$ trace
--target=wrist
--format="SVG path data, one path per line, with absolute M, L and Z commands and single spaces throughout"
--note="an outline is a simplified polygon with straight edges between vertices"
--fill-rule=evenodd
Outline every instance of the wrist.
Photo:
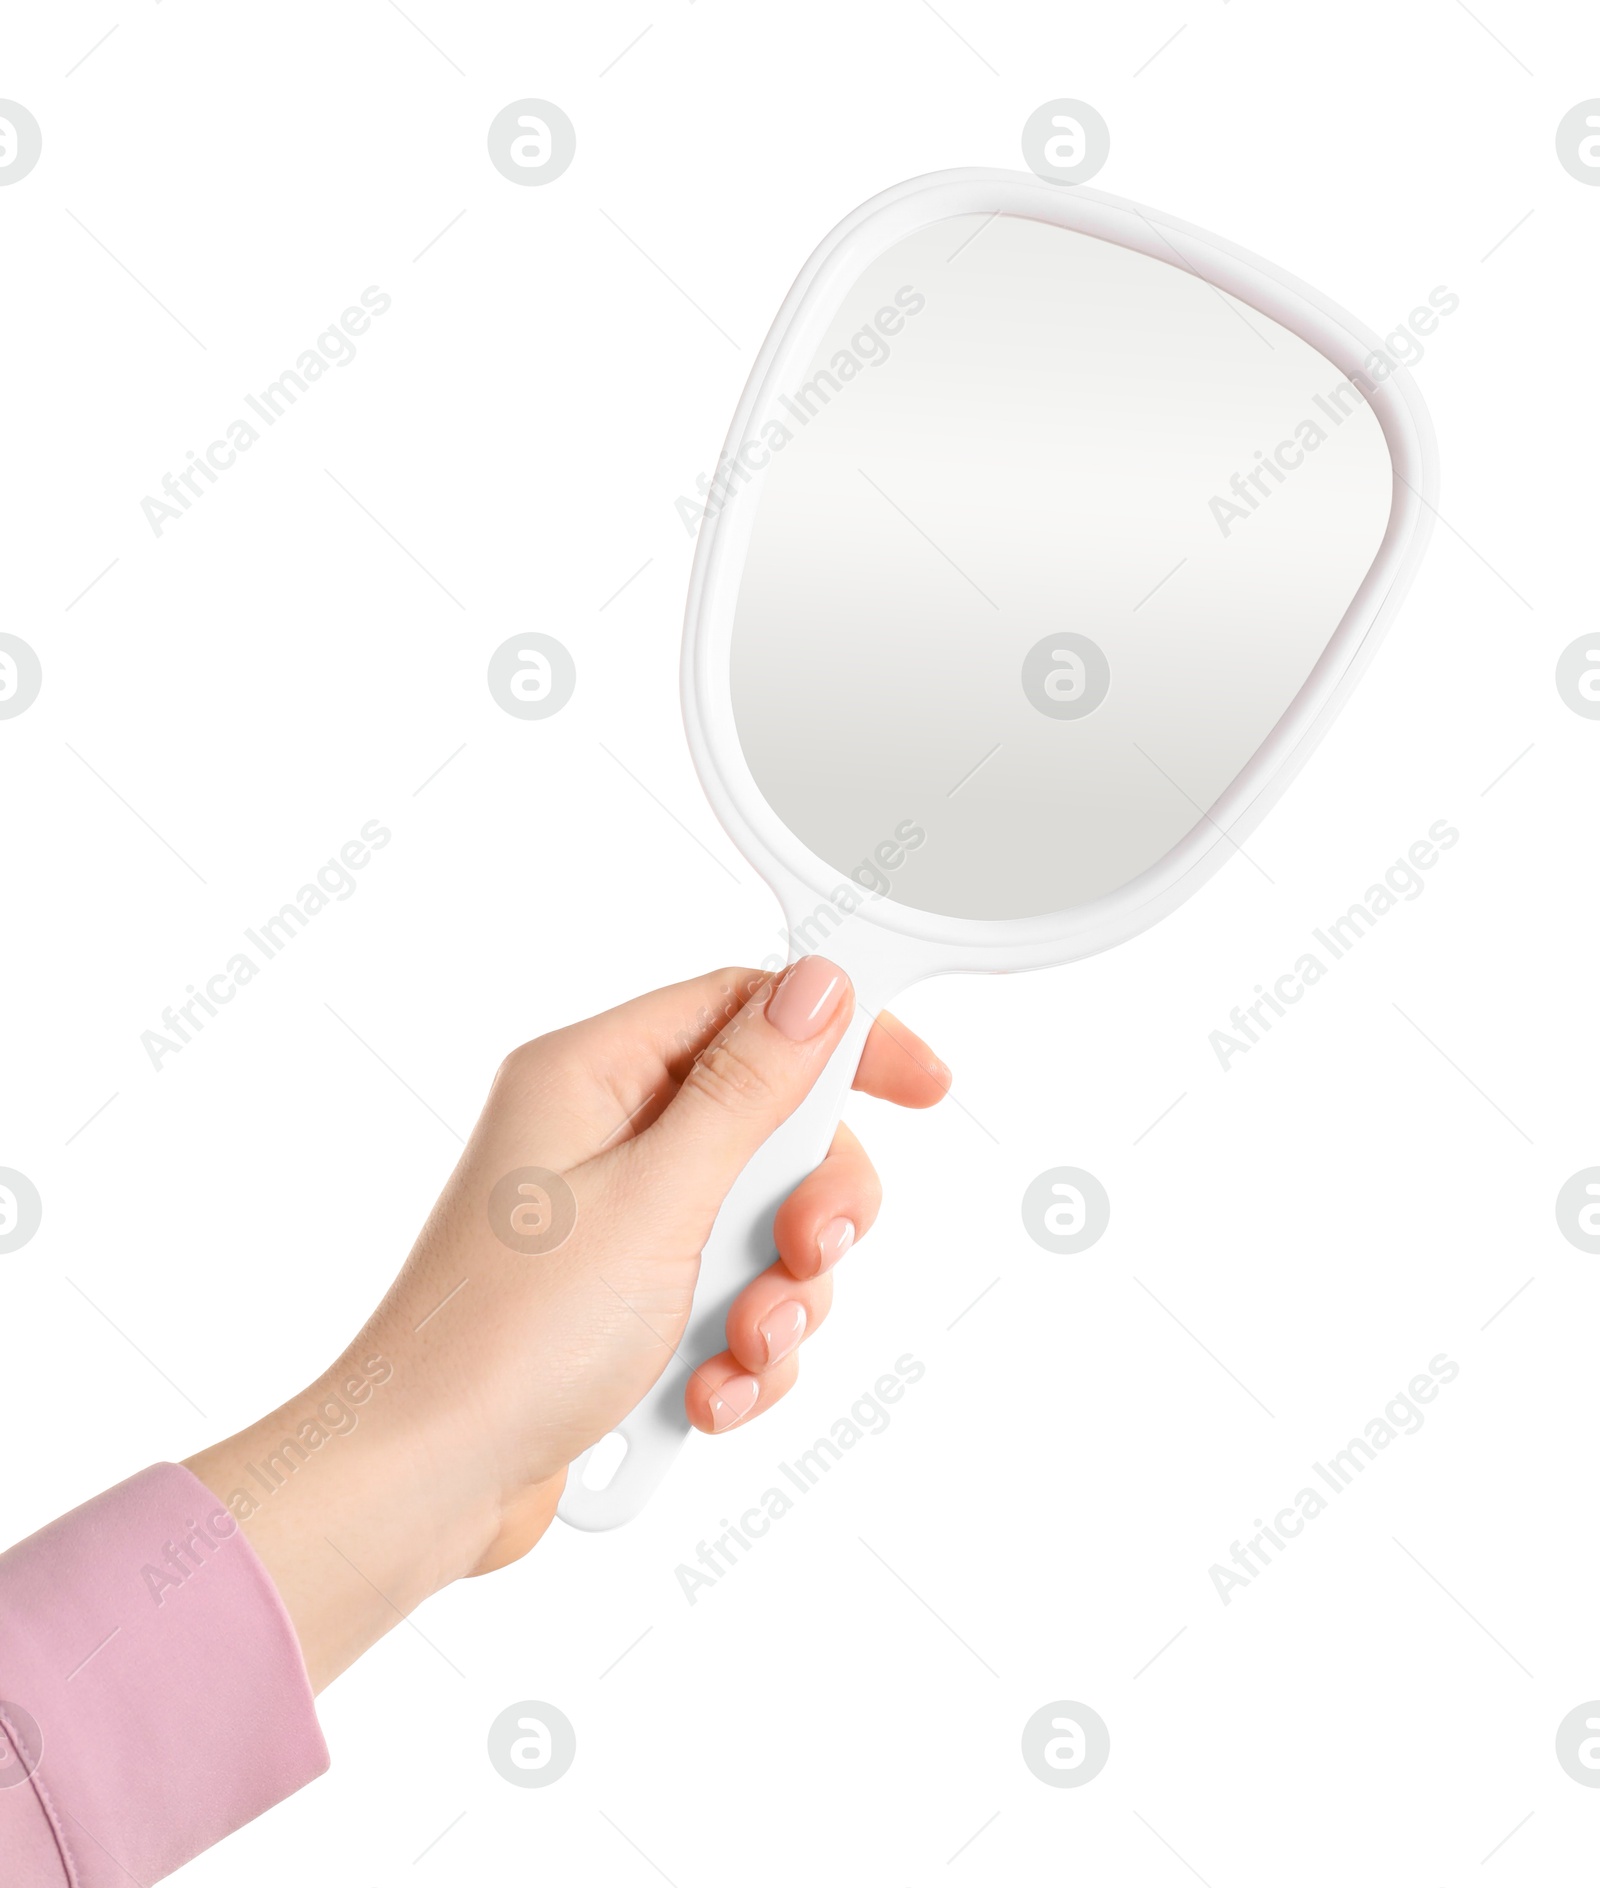
M 491 1488 L 479 1486 L 471 1462 L 449 1448 L 424 1410 L 412 1404 L 386 1358 L 352 1351 L 308 1388 L 256 1423 L 186 1462 L 238 1522 L 273 1581 L 295 1627 L 314 1690 L 320 1690 L 431 1594 L 471 1572 L 486 1558 L 500 1530 L 500 1504 Z

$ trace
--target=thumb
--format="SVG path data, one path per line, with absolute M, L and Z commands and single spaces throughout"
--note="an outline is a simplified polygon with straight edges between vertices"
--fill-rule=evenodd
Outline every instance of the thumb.
M 641 1139 L 650 1143 L 651 1156 L 695 1177 L 720 1200 L 755 1152 L 808 1093 L 848 1026 L 854 1007 L 853 991 L 844 970 L 822 956 L 809 956 L 789 967 L 775 985 L 763 985 L 695 1061 L 674 1098 Z

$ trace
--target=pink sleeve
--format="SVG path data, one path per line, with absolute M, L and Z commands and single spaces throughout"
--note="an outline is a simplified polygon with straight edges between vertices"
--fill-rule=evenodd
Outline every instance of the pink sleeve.
M 0 1876 L 8 1888 L 119 1888 L 157 1880 L 325 1771 L 328 1762 L 295 1632 L 265 1568 L 217 1498 L 182 1466 L 154 1465 L 55 1521 L 0 1556 Z

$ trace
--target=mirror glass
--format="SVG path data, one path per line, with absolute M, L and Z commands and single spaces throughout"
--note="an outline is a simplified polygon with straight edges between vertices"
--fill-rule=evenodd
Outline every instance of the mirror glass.
M 1005 215 L 938 220 L 895 245 L 860 275 L 809 362 L 768 409 L 744 462 L 766 466 L 738 590 L 731 645 L 731 695 L 740 745 L 762 795 L 791 832 L 844 876 L 875 860 L 896 903 L 951 917 L 994 920 L 1061 912 L 1108 895 L 1157 862 L 1198 823 L 1259 748 L 1329 641 L 1379 550 L 1394 488 L 1384 433 L 1356 387 L 1309 343 L 1181 266 L 1027 217 Z

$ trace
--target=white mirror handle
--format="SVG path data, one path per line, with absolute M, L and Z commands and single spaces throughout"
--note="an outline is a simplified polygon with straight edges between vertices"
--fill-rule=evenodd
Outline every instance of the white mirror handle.
M 858 995 L 856 1011 L 845 1035 L 803 1103 L 757 1151 L 727 1195 L 704 1250 L 689 1323 L 678 1351 L 654 1386 L 612 1434 L 626 1443 L 626 1452 L 603 1487 L 585 1486 L 585 1474 L 617 1446 L 610 1436 L 572 1463 L 558 1513 L 563 1520 L 582 1530 L 597 1531 L 618 1527 L 639 1513 L 665 1475 L 690 1430 L 683 1397 L 693 1368 L 726 1349 L 725 1322 L 734 1299 L 776 1256 L 771 1230 L 777 1207 L 827 1155 L 875 1013 Z

